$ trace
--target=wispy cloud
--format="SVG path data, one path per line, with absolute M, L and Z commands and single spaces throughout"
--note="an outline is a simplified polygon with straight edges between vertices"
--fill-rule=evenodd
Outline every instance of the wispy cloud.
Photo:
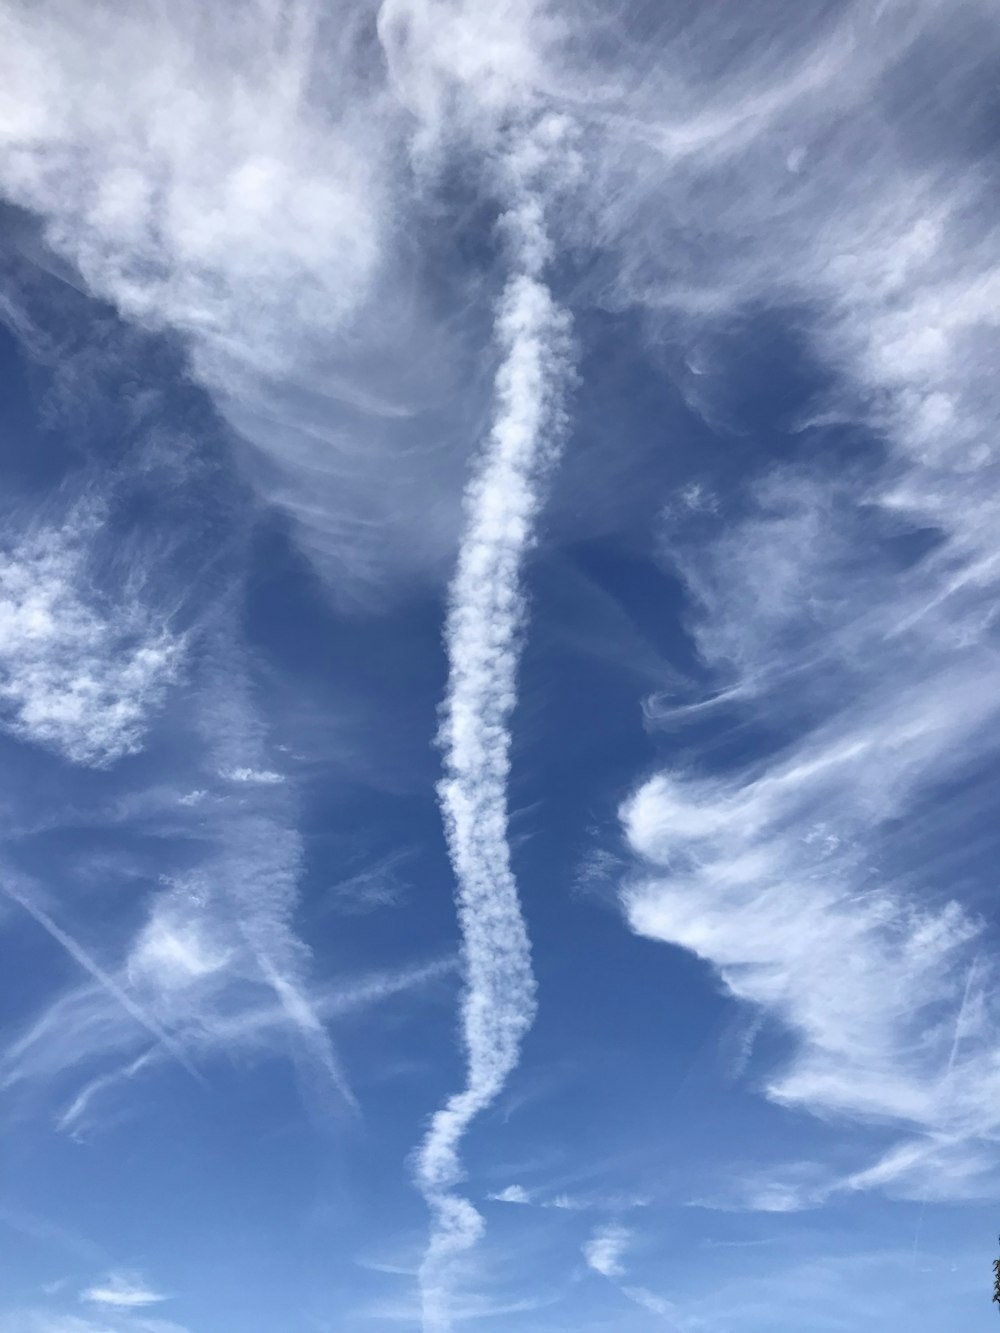
M 0 883 L 0 891 L 19 904 L 96 982 L 101 992 L 112 1000 L 117 1007 L 194 1077 L 200 1079 L 200 1074 L 174 1039 L 147 1009 L 112 976 L 97 964 L 73 937 L 60 927 L 44 909 L 34 902 L 29 894 L 14 887 L 9 879 Z
M 57 1129 L 74 1134 L 98 1128 L 108 1116 L 106 1099 L 161 1067 L 166 1056 L 100 986 L 82 986 L 63 993 L 2 1053 L 0 1083 L 10 1091 L 40 1087 L 63 1096 L 66 1085 L 73 1089 L 55 1120 Z M 262 999 L 260 985 L 229 965 L 219 973 L 162 981 L 154 992 L 138 990 L 154 1006 L 159 1021 L 169 1026 L 172 1042 L 205 1069 L 211 1060 L 238 1052 L 249 1058 L 267 1058 L 287 1052 L 298 1022 L 276 998 Z M 324 1025 L 347 1021 L 405 994 L 419 995 L 455 972 L 455 961 L 446 959 L 389 972 L 379 972 L 343 979 L 341 983 L 309 991 L 310 1009 Z M 133 985 L 126 973 L 121 980 L 122 987 Z M 103 1072 L 86 1076 L 95 1066 Z
M 154 1317 L 144 1317 L 134 1310 L 108 1308 L 92 1318 L 52 1310 L 20 1309 L 9 1315 L 0 1315 L 0 1330 L 4 1333 L 187 1333 L 186 1329 L 175 1322 Z
M 640 785 L 621 810 L 634 868 L 622 895 L 631 928 L 695 953 L 791 1047 L 763 1089 L 775 1101 L 870 1130 L 861 1164 L 778 1169 L 736 1181 L 737 1204 L 780 1211 L 871 1188 L 949 1199 L 995 1189 L 1000 1074 L 994 1035 L 1000 986 L 985 931 L 961 884 L 971 790 L 989 787 L 998 715 L 997 237 L 992 169 L 964 170 L 989 119 L 963 85 L 996 46 L 988 3 L 695 5 L 613 29 L 596 5 L 389 0 L 377 7 L 269 0 L 221 19 L 193 0 L 146 8 L 53 1 L 0 16 L 0 189 L 40 220 L 35 254 L 142 327 L 169 332 L 239 438 L 252 485 L 291 514 L 299 541 L 343 600 L 444 567 L 462 538 L 447 627 L 451 674 L 441 733 L 447 773 L 439 791 L 457 880 L 464 951 L 467 1084 L 434 1118 L 415 1167 L 436 1225 L 422 1273 L 425 1327 L 529 1308 L 514 1297 L 503 1309 L 457 1290 L 461 1256 L 483 1224 L 460 1190 L 462 1137 L 510 1076 L 535 1009 L 534 980 L 507 837 L 511 721 L 525 612 L 522 567 L 561 432 L 569 324 L 550 274 L 567 272 L 573 300 L 633 312 L 656 348 L 684 346 L 676 378 L 688 404 L 724 432 L 726 359 L 734 324 L 794 309 L 794 335 L 826 380 L 822 395 L 795 423 L 802 464 L 780 466 L 733 502 L 723 482 L 681 479 L 663 545 L 695 608 L 690 629 L 711 689 L 703 701 L 652 700 L 649 725 L 704 727 L 711 744 Z M 296 925 L 305 860 L 292 766 L 277 759 L 257 722 L 245 671 L 223 664 L 195 704 L 203 747 L 182 781 L 129 795 L 131 813 L 168 804 L 177 838 L 159 840 L 170 865 L 121 937 L 93 957 L 67 903 L 23 894 L 20 905 L 89 975 L 54 1001 L 4 1054 L 7 1085 L 62 1078 L 59 1126 L 81 1132 L 110 1095 L 176 1058 L 291 1048 L 328 1103 L 354 1098 L 327 1031 L 334 1017 L 431 982 L 433 968 L 339 983 L 323 978 Z M 44 528 L 11 542 L 0 559 L 0 716 L 8 732 L 84 765 L 103 766 L 138 750 L 186 651 L 181 636 L 95 579 L 77 532 Z M 449 214 L 453 197 L 498 201 L 505 281 L 497 307 L 493 425 L 467 489 L 464 538 L 456 501 L 487 391 L 476 352 L 463 349 L 489 243 Z M 621 1281 L 628 1229 L 605 1227 L 587 1242 L 594 1271 Z M 494 1201 L 572 1210 L 594 1199 L 511 1184 Z M 344 900 L 368 906 L 387 898 L 377 871 L 344 880 Z M 554 197 L 550 179 L 579 148 L 587 160 L 569 204 Z M 832 426 L 851 432 L 851 467 L 822 464 Z M 757 752 L 723 745 L 731 718 L 766 735 Z M 621 1292 L 658 1315 L 662 1298 L 629 1283 Z M 877 1133 L 893 1137 L 873 1162 L 867 1144 Z
M 0 553 L 0 720 L 14 735 L 51 748 L 76 764 L 103 766 L 139 749 L 151 714 L 155 713 L 180 666 L 184 649 L 184 637 L 155 624 L 152 611 L 125 592 L 120 596 L 96 586 L 87 548 L 99 525 L 81 510 L 59 528 L 34 527 Z
M 251 701 L 246 665 L 238 645 L 221 636 L 204 680 L 199 715 L 205 743 L 204 770 L 222 778 L 211 822 L 201 827 L 210 852 L 196 873 L 179 876 L 155 899 L 147 926 L 134 943 L 128 962 L 129 973 L 140 990 L 145 986 L 185 1010 L 193 1001 L 201 1005 L 207 994 L 245 994 L 261 982 L 272 991 L 295 1033 L 293 1048 L 304 1072 L 324 1098 L 323 1086 L 356 1112 L 357 1102 L 314 1002 L 308 973 L 309 953 L 292 926 L 303 862 L 303 842 L 295 827 L 295 807 L 280 775 L 267 764 L 267 738 Z
M 291 515 L 298 539 L 340 600 L 351 604 L 385 595 L 386 586 L 443 565 L 452 552 L 458 518 L 462 462 L 458 431 L 467 407 L 447 401 L 462 348 L 432 314 L 409 221 L 422 213 L 421 195 L 404 163 L 412 119 L 386 80 L 371 7 L 314 0 L 261 0 L 250 17 L 219 23 L 190 2 L 143 14 L 95 9 L 73 16 L 59 3 L 29 18 L 14 9 L 4 15 L 0 182 L 5 197 L 41 218 L 45 238 L 31 247 L 33 261 L 76 273 L 75 280 L 142 329 L 167 330 L 186 350 L 193 372 L 246 447 L 244 461 L 256 491 Z M 159 52 L 155 85 L 139 77 L 143 52 Z M 435 412 L 433 441 L 420 414 Z
M 123 1310 L 138 1309 L 163 1302 L 167 1298 L 153 1289 L 137 1274 L 118 1272 L 109 1275 L 104 1279 L 80 1292 L 80 1299 L 84 1302 Z
M 630 1270 L 625 1258 L 637 1238 L 634 1230 L 619 1223 L 609 1223 L 595 1229 L 583 1246 L 583 1255 L 589 1268 L 615 1285 L 625 1300 L 662 1319 L 669 1319 L 674 1328 L 686 1328 L 695 1326 L 682 1317 L 678 1308 L 674 1303 L 646 1287 L 627 1280 Z
M 399 904 L 404 900 L 407 890 L 405 879 L 400 873 L 402 867 L 412 861 L 414 853 L 411 848 L 404 848 L 364 862 L 363 867 L 330 885 L 324 896 L 324 904 L 334 911 L 347 915 L 358 915 Z M 361 858 L 354 857 L 355 863 Z
M 187 724 L 192 743 L 185 767 L 175 780 L 130 793 L 113 818 L 133 833 L 153 838 L 158 850 L 153 866 L 140 866 L 142 880 L 154 882 L 136 926 L 102 946 L 98 962 L 41 902 L 9 876 L 5 889 L 89 974 L 88 982 L 59 994 L 6 1046 L 0 1073 L 5 1087 L 56 1093 L 55 1125 L 66 1133 L 84 1134 L 106 1121 L 109 1101 L 116 1112 L 124 1089 L 135 1090 L 162 1066 L 165 1053 L 194 1070 L 224 1052 L 239 1050 L 262 1057 L 284 1052 L 295 1059 L 303 1091 L 319 1115 L 356 1103 L 333 1047 L 329 1024 L 409 990 L 418 990 L 454 968 L 453 960 L 335 980 L 314 977 L 311 956 L 294 927 L 305 850 L 296 826 L 296 797 L 292 782 L 231 781 L 222 774 L 272 772 L 267 738 L 252 706 L 240 649 L 221 626 L 212 650 L 192 669 Z M 203 793 L 198 803 L 184 803 L 177 796 L 193 789 Z
M 282 774 L 274 770 L 268 769 L 257 769 L 246 767 L 240 767 L 221 774 L 224 779 L 236 783 L 243 783 L 266 786 L 280 784 L 286 780 Z
M 674 1303 L 644 1287 L 628 1285 L 621 1288 L 624 1295 L 635 1304 L 651 1313 L 664 1318 L 674 1318 L 678 1312 Z
M 516 1185 L 511 1185 L 498 1192 L 492 1193 L 487 1196 L 491 1201 L 505 1203 L 523 1205 L 529 1204 L 532 1200 L 532 1194 L 522 1186 Z
M 622 1211 L 646 1207 L 650 1199 L 639 1195 L 603 1193 L 570 1193 L 563 1190 L 528 1189 L 520 1184 L 513 1184 L 499 1191 L 490 1193 L 486 1197 L 493 1202 L 532 1206 L 543 1209 L 553 1209 L 564 1212 Z
M 842 1189 L 884 1188 L 905 1194 L 961 1197 L 997 1187 L 984 1142 L 996 1132 L 998 977 L 984 957 L 978 913 L 958 900 L 950 869 L 974 818 L 985 773 L 997 757 L 998 676 L 995 604 L 1000 578 L 997 520 L 996 388 L 988 367 L 996 335 L 996 227 L 979 178 L 959 152 L 932 168 L 897 150 L 897 135 L 921 134 L 921 113 L 906 125 L 866 98 L 865 88 L 914 77 L 911 50 L 947 19 L 943 8 L 928 4 L 892 33 L 878 25 L 859 66 L 860 35 L 836 23 L 822 40 L 795 33 L 749 57 L 741 115 L 692 121 L 674 182 L 675 200 L 698 188 L 703 259 L 663 299 L 664 319 L 722 328 L 748 302 L 799 305 L 804 345 L 831 376 L 818 411 L 798 423 L 807 438 L 850 422 L 869 441 L 869 452 L 838 477 L 814 457 L 775 467 L 742 497 L 742 513 L 696 513 L 697 535 L 673 512 L 663 549 L 691 595 L 693 638 L 712 681 L 709 721 L 718 737 L 727 720 L 760 723 L 783 741 L 744 763 L 675 767 L 645 782 L 621 810 L 627 839 L 643 863 L 622 898 L 634 930 L 688 948 L 714 965 L 729 992 L 780 1023 L 794 1040 L 790 1057 L 764 1086 L 773 1100 L 863 1124 L 891 1125 L 903 1138 L 870 1168 L 754 1195 L 777 1206 L 802 1206 Z M 828 142 L 773 170 L 765 164 L 777 129 L 798 121 L 829 130 Z M 662 706 L 651 717 L 673 727 L 704 722 L 696 709 Z M 693 390 L 709 418 L 720 383 L 701 366 Z M 965 37 L 975 34 L 982 14 L 972 5 L 963 15 Z M 704 226 L 710 196 L 723 210 Z M 709 50 L 716 35 L 708 15 L 703 36 Z

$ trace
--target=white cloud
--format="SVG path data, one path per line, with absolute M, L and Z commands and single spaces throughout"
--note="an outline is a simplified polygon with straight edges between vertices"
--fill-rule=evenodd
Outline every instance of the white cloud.
M 668 726 L 749 719 L 783 740 L 749 759 L 719 768 L 676 766 L 646 781 L 621 809 L 626 837 L 641 863 L 622 896 L 633 929 L 691 950 L 717 970 L 729 992 L 781 1024 L 793 1039 L 789 1057 L 764 1085 L 771 1099 L 850 1122 L 890 1126 L 900 1138 L 874 1165 L 846 1176 L 830 1168 L 808 1184 L 776 1182 L 750 1193 L 765 1207 L 800 1207 L 847 1188 L 962 1197 L 998 1188 L 985 1146 L 996 1132 L 998 978 L 979 941 L 983 923 L 957 899 L 954 868 L 978 824 L 1000 711 L 995 604 L 1000 585 L 996 374 L 1000 277 L 992 187 L 959 130 L 913 93 L 920 53 L 949 52 L 935 67 L 936 88 L 951 94 L 986 77 L 979 53 L 988 10 L 925 4 L 891 24 L 869 7 L 850 5 L 827 24 L 789 23 L 779 5 L 747 17 L 740 58 L 719 81 L 714 60 L 734 32 L 709 8 L 690 27 L 684 68 L 665 52 L 656 81 L 630 99 L 632 147 L 610 143 L 606 163 L 622 187 L 602 211 L 622 259 L 621 292 L 648 305 L 655 330 L 700 344 L 683 391 L 711 423 L 727 427 L 715 349 L 723 347 L 737 315 L 752 338 L 754 310 L 796 311 L 795 332 L 828 381 L 814 417 L 797 425 L 821 446 L 831 425 L 852 427 L 870 449 L 836 475 L 815 447 L 807 463 L 779 465 L 741 497 L 741 514 L 671 511 L 664 547 L 691 594 L 694 644 L 713 680 L 704 706 L 655 701 L 648 718 Z M 684 92 L 665 109 L 645 93 L 672 85 Z
M 643 1208 L 649 1206 L 650 1200 L 646 1196 L 624 1193 L 596 1193 L 574 1194 L 560 1192 L 542 1201 L 540 1206 L 565 1211 L 579 1211 L 608 1210 L 623 1211 L 635 1208 Z
M 625 1273 L 624 1256 L 632 1241 L 633 1235 L 631 1230 L 619 1224 L 608 1224 L 595 1230 L 583 1247 L 584 1256 L 588 1266 L 601 1275 L 610 1279 L 622 1277 Z
M 86 545 L 95 528 L 83 517 L 72 517 L 61 530 L 41 528 L 23 535 L 19 543 L 0 553 L 0 721 L 15 735 L 55 750 L 75 763 L 100 767 L 140 749 L 150 715 L 156 711 L 179 668 L 184 648 L 183 638 L 154 623 L 152 614 L 129 598 L 105 595 L 93 585 Z
M 271 769 L 259 769 L 247 767 L 240 767 L 221 774 L 224 779 L 236 783 L 244 783 L 264 786 L 281 784 L 287 780 L 283 775 Z
M 130 1027 L 139 1029 L 147 1039 L 152 1038 L 161 1049 L 196 1078 L 200 1077 L 181 1047 L 155 1013 L 145 1005 L 118 979 L 96 963 L 75 938 L 56 923 L 53 919 L 32 897 L 9 879 L 0 885 L 0 891 L 15 902 L 47 932 L 96 983 L 93 994 L 110 1009 L 114 1019 L 128 1018 Z
M 289 358 L 318 328 L 333 329 L 349 317 L 377 271 L 385 222 L 379 177 L 383 156 L 361 72 L 342 65 L 342 86 L 328 85 L 329 105 L 313 105 L 308 95 L 320 11 L 317 5 L 301 5 L 296 23 L 284 25 L 280 6 L 264 4 L 246 21 L 215 25 L 190 3 L 160 15 L 99 8 L 74 22 L 70 7 L 54 3 L 30 19 L 10 10 L 4 16 L 3 180 L 9 195 L 47 215 L 50 238 L 80 269 L 93 291 L 116 301 L 126 315 L 142 323 L 176 328 L 192 340 L 197 362 L 211 378 L 289 370 Z M 158 50 L 157 78 L 140 77 L 139 51 Z M 351 19 L 343 12 L 336 19 L 346 46 L 352 46 Z
M 998 1068 L 989 1016 L 996 1002 L 996 977 L 976 955 L 979 924 L 956 904 L 934 905 L 877 883 L 883 826 L 915 803 L 926 784 L 943 778 L 994 708 L 975 713 L 982 680 L 974 673 L 950 677 L 892 702 L 881 693 L 861 714 L 848 712 L 754 774 L 710 781 L 663 774 L 644 785 L 622 812 L 630 843 L 661 870 L 641 873 L 625 892 L 629 921 L 638 932 L 684 946 L 714 964 L 731 993 L 780 1021 L 795 1036 L 796 1048 L 786 1067 L 765 1084 L 770 1098 L 817 1112 L 884 1121 L 958 1140 L 993 1132 Z M 912 1178 L 915 1164 L 901 1158 L 893 1175 Z
M 109 1274 L 104 1280 L 82 1291 L 80 1295 L 81 1301 L 124 1310 L 138 1309 L 163 1302 L 166 1297 L 152 1289 L 138 1275 L 118 1272 Z
M 532 1200 L 532 1196 L 524 1187 L 517 1185 L 511 1185 L 498 1192 L 489 1194 L 488 1197 L 491 1201 L 514 1204 L 529 1204 Z
M 457 1149 L 470 1124 L 499 1094 L 518 1061 L 521 1041 L 534 1018 L 534 978 L 507 838 L 510 717 L 515 703 L 519 632 L 525 615 L 520 575 L 540 503 L 540 489 L 558 453 L 564 426 L 561 400 L 568 372 L 568 318 L 555 302 L 542 277 L 549 250 L 542 209 L 546 167 L 564 129 L 544 120 L 531 132 L 512 136 L 500 183 L 511 199 L 504 220 L 512 270 L 498 310 L 495 334 L 502 358 L 496 377 L 494 423 L 467 491 L 467 525 L 451 590 L 446 633 L 449 679 L 441 735 L 446 767 L 439 794 L 455 877 L 466 974 L 462 1016 L 467 1065 L 467 1086 L 435 1114 L 418 1156 L 417 1178 L 434 1214 L 434 1229 L 421 1275 L 426 1333 L 445 1333 L 454 1325 L 450 1307 L 453 1259 L 476 1242 L 484 1224 L 472 1204 L 454 1191 L 462 1172 Z
M 179 804 L 190 806 L 197 805 L 207 797 L 208 793 L 205 789 L 194 789 L 178 797 Z
M 813 6 L 695 6 L 680 41 L 588 44 L 569 7 L 389 2 L 378 24 L 393 94 L 373 74 L 371 37 L 306 3 L 286 28 L 283 5 L 262 5 L 247 22 L 217 25 L 184 0 L 152 18 L 53 1 L 36 16 L 20 9 L 1 18 L 5 132 L 0 169 L 7 194 L 44 217 L 50 244 L 130 319 L 183 334 L 196 373 L 253 446 L 255 483 L 296 517 L 303 546 L 342 583 L 378 581 L 397 544 L 395 572 L 439 559 L 455 538 L 454 517 L 422 446 L 405 465 L 406 417 L 427 402 L 414 387 L 429 362 L 440 372 L 420 293 L 396 285 L 414 252 L 393 232 L 400 151 L 409 142 L 393 96 L 417 113 L 417 174 L 452 135 L 475 138 L 491 187 L 511 108 L 542 125 L 548 96 L 573 107 L 589 157 L 571 210 L 552 205 L 543 225 L 536 191 L 520 188 L 505 228 L 515 261 L 498 323 L 503 362 L 493 443 L 469 495 L 469 528 L 451 616 L 448 818 L 467 934 L 469 1086 L 436 1119 L 420 1168 L 447 1250 L 474 1240 L 481 1219 L 455 1193 L 458 1139 L 512 1069 L 534 1005 L 531 970 L 506 848 L 506 778 L 521 602 L 517 575 L 537 505 L 537 465 L 497 468 L 517 432 L 534 447 L 562 374 L 562 320 L 539 276 L 542 255 L 563 233 L 608 247 L 619 263 L 612 300 L 644 303 L 651 328 L 710 346 L 731 315 L 755 304 L 801 308 L 811 350 L 838 381 L 829 413 L 874 428 L 887 450 L 881 475 L 817 481 L 785 471 L 751 498 L 751 517 L 730 523 L 715 491 L 684 488 L 681 509 L 729 530 L 686 556 L 683 573 L 703 615 L 695 631 L 702 660 L 721 677 L 709 711 L 751 705 L 789 739 L 782 750 L 715 774 L 677 769 L 645 783 L 623 810 L 627 837 L 643 866 L 625 896 L 633 928 L 699 953 L 734 993 L 785 1025 L 796 1047 L 767 1090 L 786 1105 L 899 1126 L 907 1137 L 872 1165 L 823 1187 L 976 1190 L 985 1175 L 979 1141 L 996 1132 L 995 974 L 976 957 L 978 921 L 941 891 L 948 878 L 896 854 L 900 827 L 925 818 L 929 797 L 991 755 L 1000 682 L 996 665 L 996 251 L 990 181 L 943 171 L 928 154 L 922 97 L 901 117 L 890 109 L 915 41 L 975 23 L 985 5 Z M 190 997 L 226 1031 L 270 1028 L 278 1011 L 337 1081 L 305 950 L 292 929 L 301 849 L 284 813 L 252 804 L 281 794 L 255 742 L 218 744 L 210 770 L 238 782 L 251 813 L 218 821 L 204 874 L 166 888 L 131 950 L 131 975 L 192 1044 Z M 135 747 L 173 661 L 120 650 L 119 624 L 72 576 L 43 667 L 10 676 L 10 725 L 82 762 L 105 762 Z M 901 570 L 865 546 L 873 521 L 884 538 L 934 529 L 938 548 Z M 98 1046 L 123 1024 L 107 989 L 85 988 L 74 1018 Z M 685 394 L 710 417 L 717 408 L 712 357 L 692 354 Z M 529 180 L 545 147 L 510 140 L 504 170 Z M 399 509 L 428 545 L 385 539 Z M 262 976 L 280 1003 L 262 1012 L 243 1003 Z M 12 559 L 12 624 L 20 624 L 19 555 Z M 327 25 L 342 44 L 325 64 Z M 802 1197 L 773 1187 L 761 1200 Z M 155 77 L 139 54 L 157 49 Z
M 1000 681 L 981 615 L 992 586 L 982 581 L 983 552 L 956 535 L 909 571 L 883 579 L 875 565 L 865 586 L 851 582 L 852 601 L 836 598 L 846 572 L 836 532 L 824 527 L 830 506 L 817 498 L 810 523 L 795 536 L 767 513 L 721 538 L 709 559 L 710 577 L 693 581 L 705 609 L 703 637 L 710 660 L 733 663 L 753 682 L 744 695 L 761 711 L 805 719 L 789 746 L 737 772 L 713 778 L 665 772 L 645 783 L 622 810 L 628 840 L 649 866 L 626 888 L 625 902 L 633 929 L 690 948 L 716 966 L 731 993 L 776 1018 L 795 1034 L 797 1047 L 789 1066 L 766 1085 L 770 1097 L 820 1112 L 891 1121 L 929 1134 L 939 1155 L 942 1134 L 965 1159 L 963 1141 L 992 1131 L 997 1058 L 989 1032 L 998 979 L 977 953 L 978 920 L 955 903 L 947 903 L 921 865 L 906 864 L 906 851 L 924 825 L 901 835 L 902 821 L 954 775 L 969 774 L 990 754 Z M 800 592 L 787 600 L 773 574 L 775 559 L 794 568 Z M 962 825 L 962 805 L 940 806 L 949 841 Z M 903 1156 L 894 1174 L 901 1189 L 916 1170 Z M 797 624 L 803 604 L 812 606 L 812 636 Z M 973 1186 L 968 1173 L 946 1174 L 962 1192 Z M 830 703 L 817 716 L 817 672 Z M 743 593 L 750 585 L 762 589 L 768 604 Z M 879 1180 L 862 1172 L 854 1186 Z M 815 620 L 828 605 L 830 624 Z M 885 830 L 897 829 L 890 849 Z
M 206 937 L 210 925 L 204 919 L 191 895 L 182 892 L 165 899 L 161 910 L 154 915 L 140 932 L 132 948 L 128 963 L 129 977 L 139 986 L 149 982 L 164 988 L 173 988 L 194 983 L 225 967 L 232 957 L 233 949 Z
M 291 922 L 297 903 L 304 850 L 284 782 L 263 764 L 267 740 L 251 700 L 245 663 L 237 646 L 220 642 L 217 659 L 209 665 L 197 709 L 205 740 L 204 768 L 240 789 L 239 799 L 222 787 L 210 818 L 199 817 L 204 803 L 192 808 L 208 850 L 199 868 L 167 883 L 151 905 L 149 923 L 133 943 L 127 967 L 141 993 L 147 990 L 185 1017 L 213 999 L 224 1008 L 235 1000 L 241 1009 L 261 984 L 271 990 L 288 1019 L 295 1037 L 290 1047 L 324 1105 L 344 1104 L 356 1111 L 358 1104 L 313 1001 L 308 952 Z
M 405 159 L 413 120 L 388 84 L 371 7 L 303 0 L 290 18 L 281 0 L 266 0 L 234 21 L 218 22 L 191 0 L 143 13 L 110 2 L 88 8 L 57 0 L 30 14 L 9 8 L 0 18 L 0 187 L 5 197 L 39 216 L 53 261 L 36 245 L 31 258 L 66 272 L 137 325 L 178 335 L 197 377 L 246 446 L 241 460 L 258 493 L 288 511 L 301 544 L 339 598 L 352 604 L 373 599 L 450 559 L 457 533 L 467 405 L 449 401 L 464 371 L 461 339 L 431 312 L 440 294 L 426 290 L 413 233 L 424 204 Z M 150 49 L 158 53 L 155 79 L 144 74 Z

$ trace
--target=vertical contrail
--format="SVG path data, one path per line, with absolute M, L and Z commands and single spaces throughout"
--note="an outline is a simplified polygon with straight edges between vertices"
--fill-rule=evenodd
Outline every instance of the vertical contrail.
M 542 484 L 559 451 L 564 425 L 562 398 L 569 371 L 569 320 L 542 279 L 549 252 L 537 179 L 544 166 L 545 150 L 529 137 L 505 160 L 513 204 L 502 219 L 512 270 L 499 303 L 494 333 L 501 357 L 495 383 L 493 423 L 466 494 L 466 528 L 451 589 L 446 634 L 450 671 L 440 739 L 445 755 L 445 774 L 438 791 L 455 876 L 465 971 L 462 1023 L 467 1065 L 467 1084 L 435 1114 L 417 1160 L 418 1180 L 433 1213 L 432 1236 L 421 1271 L 423 1325 L 427 1333 L 443 1333 L 452 1328 L 450 1260 L 476 1242 L 483 1224 L 473 1204 L 454 1191 L 461 1176 L 458 1145 L 469 1124 L 499 1093 L 518 1060 L 520 1044 L 536 1013 L 529 943 L 512 871 L 507 837 L 510 718 L 515 704 L 519 638 L 524 616 L 520 568 L 532 540 Z

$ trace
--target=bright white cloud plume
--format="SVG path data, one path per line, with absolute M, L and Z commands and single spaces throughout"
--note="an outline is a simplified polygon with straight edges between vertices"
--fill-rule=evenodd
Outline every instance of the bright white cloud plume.
M 184 648 L 183 638 L 154 623 L 152 611 L 126 591 L 120 598 L 96 586 L 87 547 L 96 525 L 77 515 L 61 529 L 37 528 L 0 553 L 0 720 L 14 735 L 51 748 L 77 764 L 102 766 L 140 749 L 148 723 L 178 671 Z

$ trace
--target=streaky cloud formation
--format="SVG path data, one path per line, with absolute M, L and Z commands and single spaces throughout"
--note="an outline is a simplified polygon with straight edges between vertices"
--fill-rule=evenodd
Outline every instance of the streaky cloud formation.
M 301 547 L 321 572 L 333 597 L 350 606 L 377 604 L 416 572 L 442 569 L 457 533 L 461 459 L 447 441 L 457 422 L 449 401 L 456 342 L 421 290 L 421 259 L 403 216 L 403 201 L 419 214 L 420 202 L 405 167 L 408 116 L 385 84 L 371 6 L 339 0 L 260 0 L 209 12 L 194 0 L 141 12 L 111 0 L 81 10 L 69 0 L 47 0 L 31 10 L 7 4 L 0 15 L 3 95 L 0 105 L 0 184 L 6 198 L 42 219 L 42 238 L 24 243 L 30 258 L 85 288 L 140 327 L 179 339 L 195 375 L 244 445 L 242 464 L 260 495 L 289 514 Z M 423 418 L 429 412 L 440 438 L 429 445 Z M 156 51 L 156 77 L 146 77 L 150 51 Z
M 0 883 L 0 891 L 15 902 L 53 938 L 81 968 L 92 976 L 103 994 L 111 999 L 116 1006 L 158 1043 L 160 1047 L 187 1070 L 193 1077 L 200 1079 L 201 1075 L 169 1033 L 118 981 L 99 966 L 70 934 L 60 927 L 42 907 L 32 900 L 30 894 L 8 881 Z
M 998 325 L 990 298 L 997 284 L 994 219 L 976 204 L 984 185 L 974 172 L 944 175 L 912 153 L 892 149 L 893 134 L 919 136 L 922 118 L 897 128 L 862 109 L 864 92 L 932 40 L 944 10 L 928 4 L 870 49 L 859 66 L 847 58 L 859 39 L 841 28 L 816 83 L 791 75 L 765 116 L 720 125 L 714 151 L 685 158 L 680 189 L 736 189 L 786 116 L 827 128 L 827 141 L 789 162 L 781 189 L 772 171 L 755 180 L 740 207 L 741 247 L 705 246 L 703 326 L 773 284 L 804 306 L 807 334 L 836 377 L 825 411 L 801 421 L 801 431 L 831 430 L 855 421 L 876 433 L 880 448 L 837 479 L 820 462 L 777 465 L 752 490 L 744 517 L 684 526 L 675 512 L 663 549 L 691 591 L 696 648 L 718 683 L 712 714 L 755 716 L 787 735 L 773 752 L 719 773 L 671 769 L 645 782 L 621 810 L 626 837 L 647 864 L 623 890 L 629 922 L 641 933 L 685 946 L 714 965 L 730 993 L 779 1021 L 796 1042 L 786 1068 L 764 1084 L 774 1101 L 860 1122 L 891 1125 L 905 1137 L 869 1168 L 748 1192 L 754 1207 L 797 1208 L 841 1192 L 881 1187 L 908 1197 L 963 1198 L 994 1190 L 997 977 L 980 941 L 985 924 L 918 863 L 917 833 L 935 802 L 945 826 L 960 827 L 964 809 L 948 788 L 974 782 L 997 752 L 996 537 L 996 395 L 988 361 Z M 661 698 L 649 715 L 673 730 L 698 718 Z M 836 179 L 840 199 L 831 214 L 822 197 Z M 710 412 L 711 385 L 703 377 L 696 391 Z M 969 5 L 963 19 L 976 31 L 978 7 Z
M 684 1319 L 673 1303 L 647 1288 L 628 1281 L 628 1266 L 626 1258 L 636 1239 L 635 1231 L 619 1223 L 608 1223 L 595 1229 L 583 1245 L 583 1255 L 590 1269 L 616 1286 L 618 1290 L 628 1301 L 660 1319 L 669 1320 L 672 1326 L 678 1328 L 697 1327 Z
M 103 1104 L 107 1094 L 120 1093 L 143 1072 L 152 1073 L 164 1061 L 164 1048 L 143 1043 L 133 1024 L 122 1022 L 103 988 L 87 986 L 68 989 L 3 1052 L 1 1083 L 9 1095 L 32 1086 L 62 1090 L 67 1083 L 77 1089 L 55 1119 L 57 1130 L 76 1135 L 99 1129 L 107 1113 Z M 175 1039 L 208 1071 L 212 1062 L 232 1058 L 263 1060 L 282 1053 L 296 1021 L 281 1002 L 261 1003 L 257 992 L 232 973 L 213 977 L 192 994 L 189 980 L 185 993 L 165 984 L 157 1002 L 157 1011 L 171 1024 Z M 386 973 L 350 978 L 310 996 L 311 1011 L 327 1024 L 350 1019 L 396 997 L 419 994 L 454 971 L 454 961 L 444 960 Z M 115 1060 L 110 1072 L 88 1079 L 85 1070 Z
M 111 1273 L 103 1280 L 81 1292 L 80 1298 L 83 1302 L 120 1309 L 133 1309 L 145 1307 L 163 1302 L 166 1298 L 148 1286 L 138 1275 L 123 1273 Z

